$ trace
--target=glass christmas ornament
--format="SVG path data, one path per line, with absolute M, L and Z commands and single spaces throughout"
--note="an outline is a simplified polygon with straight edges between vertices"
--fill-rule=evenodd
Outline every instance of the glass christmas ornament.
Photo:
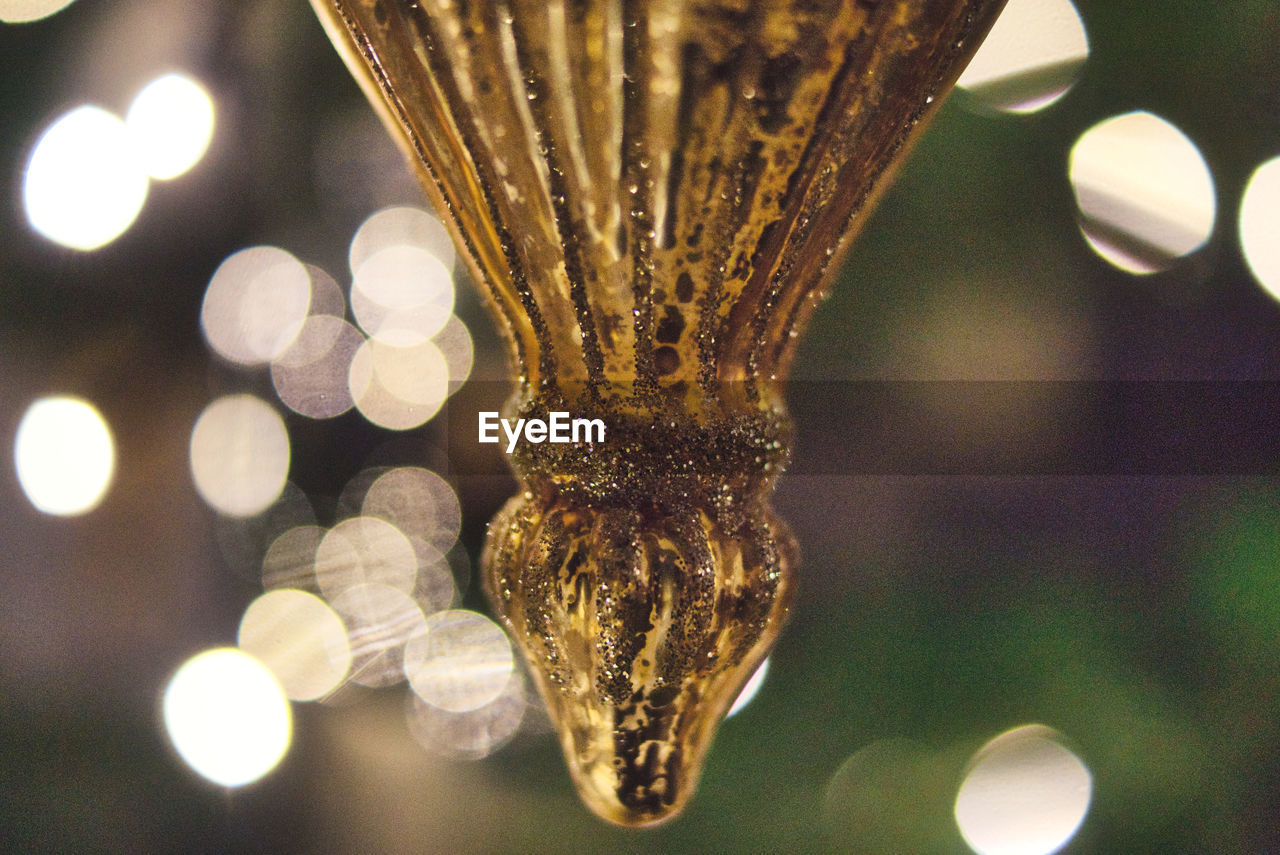
M 491 524 L 482 565 L 489 596 L 533 670 L 582 798 L 600 817 L 624 825 L 648 825 L 671 818 L 688 802 L 719 721 L 779 636 L 794 586 L 798 549 L 768 500 L 788 457 L 791 436 L 782 390 L 798 336 L 843 252 L 912 141 L 945 96 L 1004 3 L 993 0 L 312 0 L 336 45 L 409 155 L 505 335 L 518 387 L 504 415 L 540 419 L 557 410 L 606 423 L 606 441 L 590 445 L 521 443 L 511 458 L 524 487 Z

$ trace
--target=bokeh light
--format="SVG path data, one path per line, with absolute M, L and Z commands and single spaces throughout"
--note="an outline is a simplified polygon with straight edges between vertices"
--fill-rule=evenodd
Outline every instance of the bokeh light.
M 287 431 L 281 418 L 269 404 L 251 395 L 243 394 L 219 398 L 208 405 L 198 419 L 193 429 L 190 442 L 190 465 L 196 488 L 204 500 L 217 511 L 234 517 L 247 517 L 262 512 L 274 502 L 284 488 L 290 462 L 290 446 Z
M 289 528 L 277 535 L 268 547 L 262 561 L 262 582 L 265 589 L 290 588 L 309 590 L 318 588 L 315 576 L 315 566 L 317 550 L 325 535 L 326 530 L 317 525 L 300 525 Z
M 220 648 L 200 653 L 181 666 L 168 683 L 163 699 L 163 719 L 170 739 L 180 756 L 199 774 L 217 784 L 235 788 L 259 779 L 277 765 L 289 746 L 292 726 L 290 706 L 272 672 L 251 656 L 235 648 Z
M 442 476 L 430 470 L 418 467 L 399 467 L 382 472 L 369 486 L 361 503 L 361 512 L 366 516 L 382 518 L 392 523 L 413 540 L 429 544 L 437 554 L 447 553 L 457 540 L 461 525 L 461 505 L 453 488 Z
M 415 589 L 418 565 L 416 553 L 412 545 L 401 531 L 383 519 L 362 516 L 343 520 L 326 533 L 316 552 L 315 571 L 319 586 L 326 596 L 332 597 L 345 589 L 369 583 L 385 585 L 408 594 Z
M 29 222 L 36 231 L 60 245 L 86 251 L 99 248 L 119 237 L 134 222 L 146 199 L 149 181 L 123 120 L 97 106 L 81 106 L 58 118 L 39 139 L 28 162 L 23 190 L 24 206 Z
M 380 210 L 366 218 L 357 230 L 351 242 L 348 255 L 351 272 L 354 276 L 369 258 L 386 249 L 394 247 L 409 247 L 423 250 L 436 258 L 448 272 L 454 267 L 455 251 L 452 241 L 443 225 L 433 214 L 415 206 L 397 206 Z
M 455 290 L 450 272 L 436 256 L 426 250 L 411 246 L 390 246 L 368 257 L 355 272 L 351 290 L 351 306 L 359 325 L 371 337 L 392 345 L 407 347 L 427 340 L 439 332 L 451 316 L 455 297 Z
M 75 0 L 0 0 L 0 21 L 8 23 L 23 23 L 35 21 L 55 14 L 70 5 Z
M 115 468 L 115 451 L 111 432 L 101 414 L 88 402 L 73 397 L 47 397 L 33 402 L 22 416 L 15 438 L 14 459 L 19 482 L 29 501 L 39 510 L 47 514 L 67 516 L 85 513 L 98 505 L 109 487 Z
M 213 275 L 207 288 L 201 311 L 201 326 L 210 345 L 219 355 L 233 362 L 245 365 L 263 364 L 283 354 L 298 336 L 309 313 L 312 290 L 311 277 L 306 267 L 286 250 L 270 246 L 257 246 L 238 251 L 223 261 Z
M 450 317 L 440 332 L 432 339 L 440 350 L 446 362 L 449 380 L 449 394 L 451 395 L 467 381 L 473 368 L 474 354 L 473 339 L 465 323 L 455 315 Z
M 883 855 L 954 851 L 958 843 L 953 822 L 949 814 L 952 773 L 945 758 L 919 742 L 904 738 L 888 738 L 875 741 L 861 748 L 845 760 L 827 783 L 822 806 L 822 815 L 832 847 L 829 851 Z
M 505 632 L 489 618 L 476 612 L 460 609 L 438 612 L 425 618 L 425 631 L 408 640 L 404 654 L 404 671 L 413 691 L 428 704 L 451 712 L 466 712 L 478 709 L 496 700 L 511 680 L 515 666 L 513 651 Z
M 437 413 L 448 395 L 449 387 L 448 366 L 439 348 L 432 341 L 424 341 L 410 347 L 398 347 L 371 339 L 363 343 L 352 359 L 348 380 L 355 406 L 369 422 L 390 430 L 408 430 L 422 425 Z
M 978 855 L 1047 855 L 1058 850 L 1074 836 L 1088 812 L 1092 791 L 1092 776 L 1078 757 L 1062 745 L 1058 733 L 1041 725 L 1028 725 L 1010 730 L 987 743 L 975 755 L 955 801 L 955 819 L 967 843 Z
M 376 583 L 367 583 L 343 589 L 330 598 L 330 605 L 346 625 L 354 659 L 349 679 L 359 684 L 374 688 L 394 685 L 404 681 L 404 649 L 409 639 L 425 631 L 425 618 L 420 608 L 410 595 L 394 587 Z
M 958 81 L 958 85 L 967 90 L 984 106 L 1012 113 L 1027 113 L 1043 109 L 1061 98 L 1074 84 L 1089 53 L 1089 46 L 1083 23 L 1071 0 L 1010 0 L 981 47 Z
M 271 363 L 272 383 L 281 402 L 300 415 L 316 419 L 333 418 L 349 410 L 355 404 L 348 385 L 352 359 L 366 340 L 356 328 L 341 318 L 328 314 L 314 314 L 306 318 L 297 337 L 289 348 Z
M 455 760 L 478 760 L 495 752 L 514 736 L 522 723 L 528 706 L 526 691 L 521 675 L 516 671 L 497 698 L 481 707 L 465 712 L 451 712 L 426 702 L 414 692 L 409 692 L 406 710 L 408 729 L 414 740 L 430 753 Z
M 277 589 L 266 592 L 255 599 L 245 611 L 239 627 L 238 642 L 240 648 L 264 664 L 274 674 L 289 699 L 303 701 L 317 699 L 335 690 L 347 674 L 353 660 L 346 629 L 338 615 L 320 598 L 301 590 Z
M 726 718 L 733 716 L 747 706 L 755 697 L 763 683 L 769 669 L 769 659 L 765 658 L 740 691 L 738 696 L 726 715 Z
M 1273 296 L 1280 300 L 1280 156 L 1262 164 L 1252 174 L 1245 187 L 1239 214 L 1240 244 L 1250 269 L 1259 284 Z
M 160 77 L 145 86 L 134 98 L 125 116 L 125 126 L 147 173 L 154 179 L 172 179 L 188 171 L 200 160 L 208 148 L 214 130 L 214 107 L 209 94 L 199 83 L 182 74 L 172 73 Z
M 1216 216 L 1216 196 L 1213 181 L 1203 156 L 1192 141 L 1169 122 L 1150 113 L 1138 111 L 1116 116 L 1093 126 L 1078 139 L 1071 150 L 1069 172 L 1081 216 L 1081 229 L 1094 251 L 1114 265 L 1135 275 L 1156 272 L 1204 245 L 1212 231 Z

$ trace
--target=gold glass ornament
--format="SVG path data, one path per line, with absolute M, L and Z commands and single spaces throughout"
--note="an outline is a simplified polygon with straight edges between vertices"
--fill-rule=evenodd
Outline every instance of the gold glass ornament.
M 333 39 L 410 157 L 505 334 L 519 386 L 506 415 L 540 419 L 557 410 L 605 422 L 606 440 L 593 445 L 523 444 L 511 460 L 525 488 L 492 522 L 482 564 L 488 593 L 533 669 L 582 799 L 600 816 L 623 825 L 650 825 L 676 815 L 691 795 L 719 721 L 778 637 L 793 590 L 798 550 L 768 501 L 789 454 L 790 428 L 781 391 L 799 333 L 841 255 L 918 131 L 940 102 L 1004 4 L 995 0 L 313 0 Z

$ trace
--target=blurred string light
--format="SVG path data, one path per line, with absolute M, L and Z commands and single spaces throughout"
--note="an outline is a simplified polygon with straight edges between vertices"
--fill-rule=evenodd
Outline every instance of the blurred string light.
M 1088 39 L 1080 16 L 1071 0 L 1010 0 L 981 47 L 958 81 L 958 85 L 969 92 L 985 107 L 1012 113 L 1029 113 L 1045 108 L 1065 95 L 1078 78 L 1089 53 Z
M 8 23 L 23 23 L 35 21 L 52 15 L 71 5 L 74 0 L 0 0 L 0 21 Z
M 1155 273 L 1204 245 L 1213 229 L 1216 215 L 1216 190 L 1205 159 L 1192 141 L 1169 122 L 1150 113 L 1138 111 L 1113 117 L 1091 127 L 1075 142 L 1070 155 L 1069 174 L 1079 208 L 1082 232 L 1091 246 L 1104 259 L 1123 270 L 1137 274 Z
M 145 86 L 132 101 L 125 121 L 98 106 L 79 106 L 53 122 L 38 140 L 28 161 L 22 195 L 28 220 L 36 231 L 58 244 L 87 252 L 102 247 L 123 234 L 134 223 L 147 197 L 150 177 L 171 179 L 190 169 L 206 152 L 213 129 L 213 104 L 204 88 L 185 75 L 167 74 Z
M 249 654 L 233 648 L 221 648 L 203 652 L 184 663 L 170 680 L 163 694 L 163 720 L 170 739 L 180 756 L 200 775 L 222 786 L 235 787 L 253 782 L 274 768 L 285 754 L 291 739 L 292 720 L 288 701 L 272 672 Z
M 267 664 L 294 700 L 334 699 L 346 683 L 382 689 L 408 680 L 413 700 L 407 705 L 408 727 L 415 739 L 429 752 L 456 759 L 478 759 L 496 750 L 514 735 L 524 718 L 529 698 L 504 629 L 482 614 L 454 607 L 458 596 L 448 558 L 462 522 L 458 499 L 450 484 L 432 470 L 409 466 L 366 469 L 352 478 L 339 499 L 339 509 L 352 513 L 329 529 L 303 524 L 283 530 L 266 549 L 262 562 L 262 582 L 267 591 L 249 606 L 241 622 L 240 646 Z
M 193 427 L 189 448 L 191 470 L 197 491 L 210 506 L 221 513 L 235 517 L 249 517 L 261 513 L 274 503 L 284 488 L 290 461 L 289 438 L 282 419 L 270 405 L 258 398 L 247 394 L 222 397 L 208 404 Z
M 1280 300 L 1280 156 L 1265 162 L 1256 169 L 1246 184 L 1239 212 L 1240 243 L 1249 268 L 1261 286 L 1273 296 Z
M 300 590 L 278 589 L 265 592 L 252 602 L 243 615 L 238 632 L 238 647 L 266 665 L 281 685 L 287 697 L 294 700 L 305 701 L 317 699 L 335 690 L 346 676 L 353 659 L 346 629 L 341 619 L 324 601 L 312 594 Z
M 975 754 L 956 798 L 955 819 L 965 840 L 977 855 L 1048 855 L 1064 846 L 1076 833 L 1088 812 L 1092 791 L 1092 777 L 1081 760 L 1061 744 L 1059 733 L 1041 725 L 1028 725 L 1005 732 L 985 745 Z
M 733 716 L 747 706 L 755 697 L 763 683 L 769 669 L 769 661 L 767 657 L 759 666 L 743 687 L 735 701 L 727 713 L 726 718 Z
M 69 516 L 85 513 L 98 505 L 108 489 L 114 473 L 115 455 L 112 435 L 103 417 L 92 404 L 77 398 L 60 396 L 39 399 L 30 405 L 20 421 L 15 438 L 14 457 L 18 480 L 29 501 L 39 510 L 50 515 Z
M 280 401 L 297 414 L 316 419 L 334 418 L 355 407 L 367 421 L 385 429 L 401 431 L 420 427 L 437 414 L 446 399 L 468 379 L 474 360 L 473 342 L 465 324 L 454 314 L 453 249 L 446 231 L 436 218 L 420 208 L 394 207 L 374 213 L 357 229 L 348 253 L 354 274 L 349 292 L 351 309 L 359 328 L 346 320 L 347 299 L 331 275 L 275 246 L 250 247 L 228 256 L 209 280 L 200 321 L 210 347 L 228 361 L 246 367 L 269 365 L 273 387 Z

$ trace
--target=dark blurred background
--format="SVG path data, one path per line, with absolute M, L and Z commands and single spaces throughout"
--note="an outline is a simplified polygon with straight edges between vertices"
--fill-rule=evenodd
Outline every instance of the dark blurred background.
M 689 812 L 654 832 L 606 827 L 578 803 L 550 731 L 536 720 L 496 754 L 470 764 L 436 759 L 416 746 L 404 726 L 402 688 L 370 692 L 349 704 L 294 704 L 294 742 L 279 768 L 257 783 L 229 791 L 195 776 L 168 745 L 158 700 L 173 670 L 198 650 L 234 643 L 242 610 L 263 588 L 235 557 L 262 544 L 254 522 L 222 519 L 199 499 L 187 458 L 192 425 L 210 399 L 233 390 L 271 396 L 270 379 L 213 357 L 200 331 L 200 305 L 214 269 L 238 248 L 275 244 L 338 275 L 354 229 L 378 207 L 423 202 L 414 181 L 303 0 L 82 0 L 41 22 L 0 25 L 0 446 L 9 449 L 28 403 L 47 394 L 75 394 L 96 404 L 116 439 L 116 474 L 102 505 L 79 517 L 46 516 L 26 499 L 6 450 L 0 481 L 0 847 L 9 851 L 684 852 L 967 852 L 951 812 L 970 759 L 987 740 L 1027 723 L 1048 726 L 1090 772 L 1093 800 L 1067 852 L 1261 852 L 1280 848 L 1280 450 L 1280 306 L 1246 264 L 1239 237 L 1241 200 L 1254 169 L 1280 154 L 1280 12 L 1271 0 L 1078 0 L 1090 50 L 1069 93 L 1040 112 L 1008 114 L 963 91 L 947 103 L 858 242 L 802 345 L 790 392 L 799 432 L 794 461 L 775 498 L 803 548 L 801 596 L 757 698 L 723 727 Z M 34 144 L 51 121 L 83 102 L 121 113 L 144 82 L 175 69 L 201 81 L 216 106 L 211 148 L 186 176 L 153 184 L 139 218 L 121 237 L 92 252 L 62 248 L 33 231 L 24 212 L 23 179 Z M 1216 217 L 1204 245 L 1135 275 L 1106 261 L 1085 241 L 1068 168 L 1077 139 L 1098 122 L 1141 109 L 1177 126 L 1204 156 L 1215 191 Z M 501 402 L 505 367 L 487 316 L 464 285 L 456 309 L 475 337 L 474 382 L 424 427 L 403 434 L 376 428 L 354 411 L 323 422 L 288 413 L 292 481 L 324 524 L 333 524 L 343 486 L 370 462 L 427 463 L 452 481 L 463 503 L 462 544 L 474 560 L 488 519 L 515 487 L 498 453 L 468 442 L 475 410 Z M 1280 211 L 1272 198 L 1267 228 L 1280 246 Z M 474 589 L 462 602 L 485 609 Z

